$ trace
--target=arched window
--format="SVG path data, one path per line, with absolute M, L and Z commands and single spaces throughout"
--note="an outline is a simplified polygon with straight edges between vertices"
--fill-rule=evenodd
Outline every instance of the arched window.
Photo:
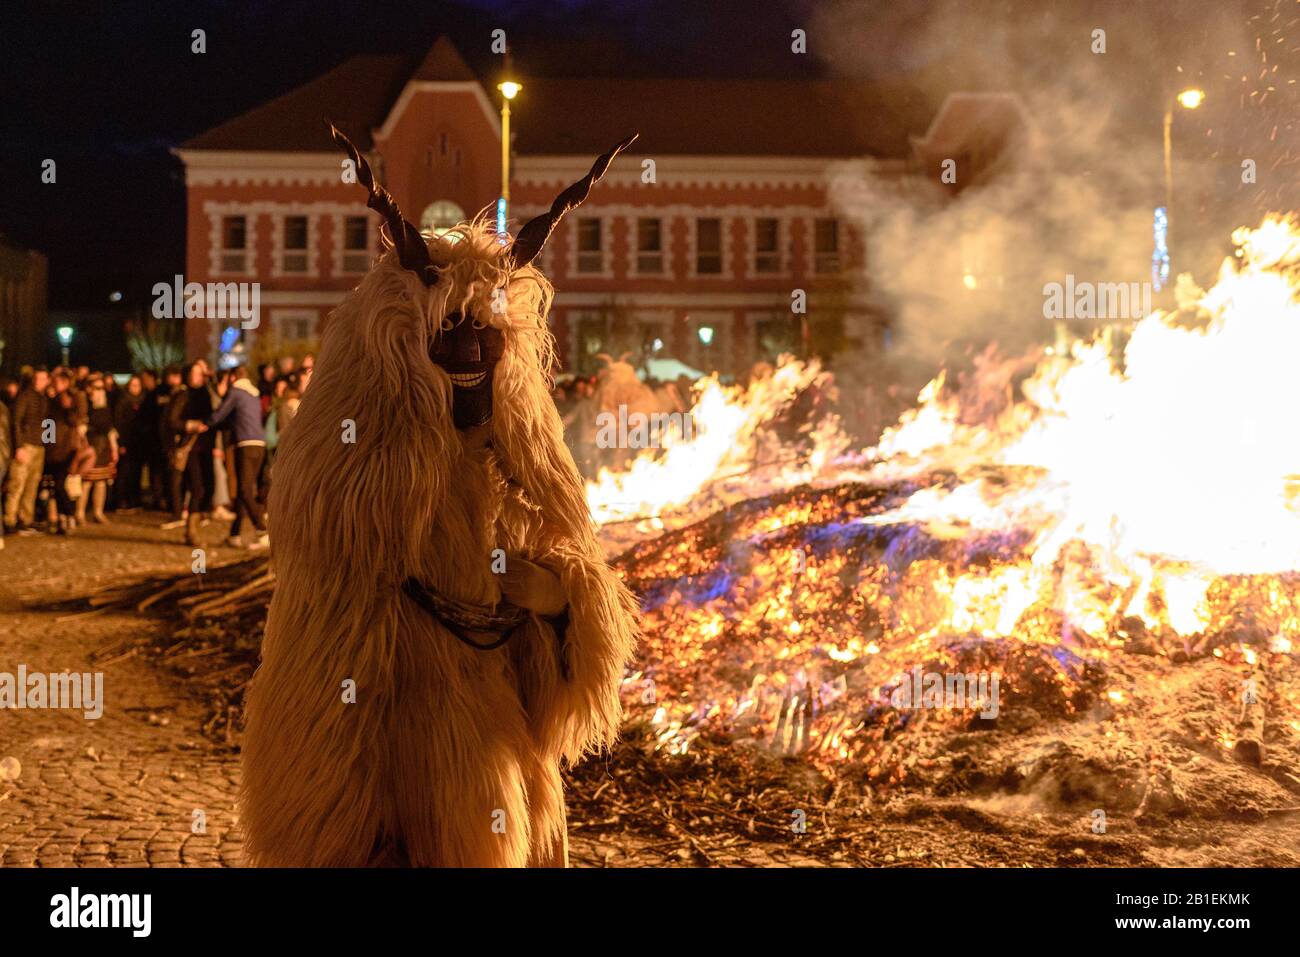
M 420 228 L 422 232 L 435 236 L 439 236 L 465 219 L 464 211 L 455 203 L 448 200 L 440 200 L 432 203 L 424 209 L 420 221 Z

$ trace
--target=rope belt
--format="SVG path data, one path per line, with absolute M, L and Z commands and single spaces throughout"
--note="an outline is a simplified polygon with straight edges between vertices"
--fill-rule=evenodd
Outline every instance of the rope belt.
M 503 646 L 530 617 L 527 610 L 504 600 L 492 611 L 441 595 L 414 578 L 408 578 L 401 585 L 403 592 L 448 629 L 458 640 L 479 651 L 489 651 Z M 471 633 L 500 636 L 486 643 L 481 643 L 470 637 Z

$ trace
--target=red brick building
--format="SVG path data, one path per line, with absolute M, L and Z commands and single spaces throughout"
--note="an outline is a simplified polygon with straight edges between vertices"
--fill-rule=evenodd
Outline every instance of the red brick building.
M 802 331 L 814 348 L 876 337 L 883 321 L 864 281 L 864 238 L 859 225 L 841 220 L 828 201 L 830 178 L 846 160 L 869 158 L 878 177 L 906 179 L 923 175 L 913 141 L 923 103 L 901 88 L 841 81 L 768 81 L 522 78 L 523 91 L 512 105 L 511 229 L 549 205 L 555 194 L 586 171 L 595 156 L 634 129 L 641 134 L 578 212 L 569 216 L 553 236 L 540 264 L 558 289 L 552 321 L 566 368 L 586 371 L 599 351 L 654 350 L 702 369 L 743 370 L 754 361 L 797 346 Z M 186 282 L 260 282 L 260 333 L 293 340 L 316 335 L 333 307 L 356 282 L 377 250 L 378 217 L 366 210 L 359 187 L 341 181 L 342 157 L 321 119 L 327 115 L 358 143 L 410 219 L 437 229 L 494 204 L 500 191 L 500 99 L 495 80 L 477 77 L 445 37 L 419 62 L 399 56 L 355 56 L 316 80 L 186 142 L 177 152 L 186 166 L 188 209 Z M 225 323 L 187 319 L 187 349 L 193 355 L 213 355 Z M 792 292 L 807 291 L 807 327 L 792 316 Z

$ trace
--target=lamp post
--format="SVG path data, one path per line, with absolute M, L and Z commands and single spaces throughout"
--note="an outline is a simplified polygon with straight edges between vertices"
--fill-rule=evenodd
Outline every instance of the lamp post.
M 516 81 L 506 80 L 497 85 L 502 95 L 501 128 L 502 163 L 502 183 L 497 212 L 498 233 L 504 235 L 510 197 L 509 189 L 510 177 L 510 103 L 522 89 L 522 85 Z
M 1172 138 L 1171 134 L 1175 103 L 1187 110 L 1197 110 L 1206 97 L 1204 91 L 1196 88 L 1189 88 L 1177 94 L 1168 104 L 1164 116 L 1163 128 L 1165 197 L 1165 218 L 1164 227 L 1167 232 L 1172 203 Z
M 61 345 L 62 357 L 62 365 L 66 370 L 70 364 L 70 358 L 69 356 L 70 346 L 74 333 L 73 327 L 65 325 L 56 328 L 56 334 Z

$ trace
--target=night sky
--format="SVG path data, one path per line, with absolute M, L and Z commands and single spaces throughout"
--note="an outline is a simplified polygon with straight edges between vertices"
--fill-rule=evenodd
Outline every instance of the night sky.
M 1151 0 L 1136 11 L 1130 1 L 1049 4 L 1027 0 L 972 4 L 855 0 L 819 3 L 708 0 L 392 3 L 289 0 L 197 2 L 31 3 L 8 7 L 0 27 L 0 137 L 0 230 L 11 242 L 41 250 L 50 257 L 50 308 L 109 308 L 108 293 L 123 290 L 122 310 L 146 303 L 152 283 L 183 271 L 184 190 L 182 164 L 168 152 L 180 142 L 319 75 L 356 52 L 423 53 L 439 33 L 448 34 L 474 69 L 489 76 L 500 64 L 489 48 L 493 28 L 505 28 L 520 75 L 815 76 L 926 75 L 917 82 L 939 87 L 1023 89 L 1051 84 L 1093 21 L 1110 29 L 1113 55 L 1106 65 L 1125 101 L 1092 103 L 1091 107 L 1117 112 L 1146 133 L 1159 128 L 1160 94 L 1142 95 L 1193 76 L 1210 89 L 1211 99 L 1181 149 L 1230 153 L 1246 141 L 1271 151 L 1265 161 L 1292 170 L 1297 70 L 1300 9 L 1290 0 Z M 810 56 L 790 56 L 790 30 L 807 29 Z M 40 183 L 41 161 L 58 161 L 57 185 Z M 190 33 L 197 27 L 207 31 L 207 53 L 192 54 Z

